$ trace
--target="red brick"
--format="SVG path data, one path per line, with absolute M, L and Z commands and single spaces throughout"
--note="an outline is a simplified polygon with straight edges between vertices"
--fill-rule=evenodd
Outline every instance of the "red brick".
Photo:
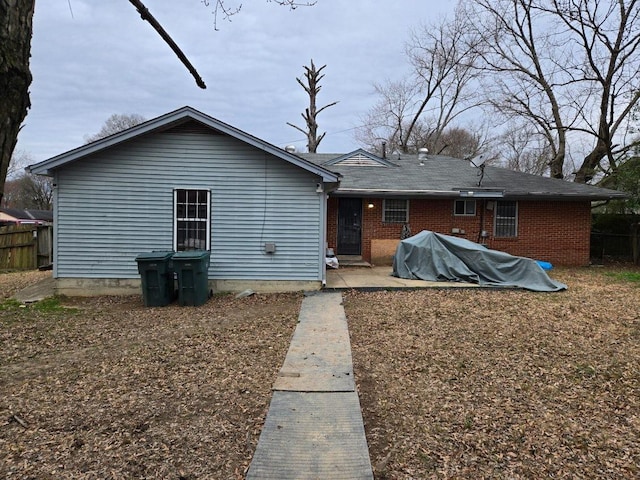
M 452 229 L 456 228 L 465 231 L 465 235 L 457 234 L 456 236 L 477 242 L 481 240 L 479 236 L 480 231 L 485 230 L 490 236 L 484 240 L 488 247 L 515 255 L 551 262 L 555 265 L 574 266 L 582 266 L 589 264 L 591 217 L 590 203 L 586 201 L 574 202 L 548 201 L 518 201 L 518 230 L 516 238 L 493 238 L 493 210 L 487 210 L 481 200 L 477 200 L 477 212 L 475 216 L 454 216 L 453 211 L 453 200 L 427 200 L 411 199 L 409 210 L 409 224 L 413 235 L 425 229 L 452 236 Z M 382 222 L 382 199 L 363 198 L 362 258 L 371 261 L 371 239 L 400 239 L 403 224 Z M 328 204 L 328 216 L 327 235 L 329 247 L 336 249 L 337 237 L 337 212 L 338 202 L 336 198 L 330 198 Z M 373 208 L 366 208 L 369 203 L 373 204 Z

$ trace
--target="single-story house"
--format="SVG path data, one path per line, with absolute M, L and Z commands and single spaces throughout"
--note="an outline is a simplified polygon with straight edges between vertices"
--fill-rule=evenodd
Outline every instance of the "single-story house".
M 588 265 L 592 201 L 625 197 L 620 192 L 535 176 L 423 152 L 417 155 L 391 155 L 385 159 L 360 149 L 348 154 L 299 154 L 289 148 L 279 148 L 190 107 L 184 107 L 134 127 L 28 167 L 29 172 L 54 177 L 54 276 L 59 294 L 80 295 L 140 293 L 140 280 L 135 259 L 141 253 L 157 250 L 208 250 L 212 253 L 208 272 L 209 286 L 215 291 L 237 291 L 251 288 L 266 292 L 322 288 L 326 278 L 325 254 L 328 246 L 337 254 L 355 257 L 376 264 L 388 264 L 401 237 L 424 229 L 464 237 L 510 253 L 564 265 Z
M 329 194 L 327 242 L 338 256 L 353 256 L 378 265 L 390 264 L 397 245 L 403 235 L 428 230 L 461 237 L 518 256 L 524 256 L 566 266 L 580 266 L 589 264 L 592 202 L 626 197 L 621 192 L 477 164 L 473 161 L 430 154 L 423 149 L 417 154 L 396 154 L 383 158 L 362 150 L 344 154 L 298 154 L 303 158 L 319 166 L 340 174 L 342 178 L 339 188 Z
M 47 225 L 52 223 L 53 219 L 53 212 L 49 210 L 25 209 L 0 208 L 0 226 L 7 225 Z
M 28 167 L 31 173 L 53 176 L 54 196 L 54 275 L 57 293 L 71 295 L 140 293 L 140 278 L 135 259 L 139 254 L 152 251 L 201 249 L 212 251 L 208 273 L 210 288 L 219 291 L 230 291 L 248 288 L 283 291 L 320 288 L 325 280 L 327 194 L 338 186 L 340 175 L 188 107 L 184 107 L 119 133 L 70 151 Z

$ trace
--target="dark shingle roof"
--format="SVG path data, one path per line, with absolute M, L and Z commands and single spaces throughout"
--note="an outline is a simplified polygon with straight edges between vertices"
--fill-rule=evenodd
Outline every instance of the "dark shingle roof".
M 2 208 L 0 211 L 8 215 L 20 220 L 36 220 L 48 222 L 53 222 L 53 212 L 49 210 L 22 209 Z
M 416 155 L 392 155 L 385 160 L 394 166 L 367 166 L 331 164 L 338 157 L 348 158 L 343 154 L 297 154 L 306 160 L 343 175 L 337 195 L 356 195 L 453 198 L 460 197 L 460 192 L 471 192 L 477 198 L 498 196 L 503 198 L 520 199 L 602 200 L 626 197 L 624 193 L 613 190 L 518 172 L 498 167 L 486 166 L 482 177 L 481 170 L 467 160 L 435 155 L 427 155 L 421 163 Z

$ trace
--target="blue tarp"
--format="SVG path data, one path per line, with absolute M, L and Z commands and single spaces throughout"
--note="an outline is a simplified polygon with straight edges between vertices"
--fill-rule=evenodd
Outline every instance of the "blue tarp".
M 397 248 L 393 262 L 393 275 L 400 278 L 434 281 L 457 281 L 492 286 L 515 287 L 542 292 L 549 292 L 567 289 L 565 284 L 552 280 L 535 260 L 511 255 L 504 252 L 488 249 L 480 244 L 464 239 L 441 234 L 425 230 L 411 237 L 401 241 Z

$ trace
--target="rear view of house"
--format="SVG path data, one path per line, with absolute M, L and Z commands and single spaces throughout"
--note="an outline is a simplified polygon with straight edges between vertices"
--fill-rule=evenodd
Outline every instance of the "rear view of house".
M 423 150 L 417 154 L 396 154 L 383 158 L 362 150 L 344 154 L 299 154 L 304 158 L 318 165 L 341 174 L 343 178 L 338 189 L 330 194 L 328 209 L 328 243 L 338 256 L 354 256 L 377 265 L 391 264 L 391 260 L 402 235 L 428 230 L 467 239 L 510 254 L 544 260 L 558 265 L 579 266 L 589 264 L 592 202 L 626 197 L 621 192 L 479 164 L 466 160 L 431 154 Z
M 213 290 L 222 291 L 255 288 L 262 290 L 296 290 L 320 288 L 325 278 L 326 219 L 327 193 L 338 186 L 340 176 L 189 107 L 184 107 L 120 133 L 60 155 L 30 167 L 32 173 L 50 175 L 54 180 L 54 271 L 58 293 L 76 295 L 139 293 L 140 283 L 135 259 L 138 254 L 155 250 L 211 250 L 209 282 Z

